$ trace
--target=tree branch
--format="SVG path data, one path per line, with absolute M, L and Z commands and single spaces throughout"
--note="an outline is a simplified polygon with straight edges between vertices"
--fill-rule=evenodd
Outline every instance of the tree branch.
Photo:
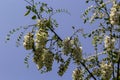
M 33 4 L 29 2 L 30 1 L 24 0 L 26 2 L 31 5 Z
M 88 72 L 92 77 L 94 80 L 97 80 L 94 76 L 86 66 L 83 62 L 80 62 L 82 65 Z
M 53 29 L 49 27 L 49 28 L 51 31 L 52 32 L 56 35 L 54 36 L 57 36 L 57 37 L 60 41 L 64 41 L 60 38 L 60 35 L 59 37 L 58 35 Z

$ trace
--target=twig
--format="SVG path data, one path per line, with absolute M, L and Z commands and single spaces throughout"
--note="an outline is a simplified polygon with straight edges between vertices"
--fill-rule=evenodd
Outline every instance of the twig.
M 83 58 L 84 60 L 88 60 L 88 61 L 93 58 L 93 57 L 101 55 L 105 53 L 105 51 L 100 53 L 97 53 L 97 55 L 96 54 L 86 57 L 88 58 Z
M 26 0 L 23 1 L 25 1 L 29 4 L 32 5 L 33 5 L 33 4 Z

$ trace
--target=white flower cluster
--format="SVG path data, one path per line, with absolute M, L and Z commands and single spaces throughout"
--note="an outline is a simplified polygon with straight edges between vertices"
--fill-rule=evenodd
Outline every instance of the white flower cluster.
M 36 36 L 35 43 L 35 50 L 36 48 L 35 54 L 33 60 L 36 64 L 38 69 L 40 70 L 41 69 L 44 67 L 46 67 L 46 71 L 50 71 L 52 69 L 53 59 L 54 61 L 54 56 L 47 48 L 46 50 L 46 46 L 48 38 L 48 32 L 46 28 L 46 25 L 48 20 L 44 19 L 40 19 L 42 20 L 38 20 L 37 23 L 38 28 L 39 28 L 35 35 Z
M 35 41 L 36 45 L 35 43 L 36 49 L 41 49 L 45 47 L 47 40 L 48 36 L 48 32 L 43 29 L 39 29 L 36 33 L 36 37 Z
M 27 51 L 28 50 L 33 48 L 33 47 L 34 41 L 35 42 L 35 45 L 34 46 L 36 50 L 40 49 L 45 48 L 48 36 L 48 33 L 45 27 L 41 26 L 43 27 L 40 26 L 44 24 L 43 21 L 42 19 L 42 21 L 38 20 L 37 25 L 38 26 L 39 26 L 38 32 L 37 30 L 35 34 L 36 36 L 35 41 L 34 40 L 33 38 L 33 34 L 32 33 L 28 33 L 28 34 L 24 36 L 24 40 L 23 44 Z M 45 20 L 44 19 L 44 21 L 45 21 Z
M 37 21 L 37 25 L 40 29 L 40 27 L 45 27 L 49 21 L 47 19 L 43 18 L 44 19 L 38 19 Z
M 28 34 L 24 36 L 23 46 L 24 46 L 26 50 L 29 50 L 33 48 L 34 43 L 33 34 L 32 33 L 28 33 Z
M 78 38 L 70 39 L 70 37 L 67 37 L 63 42 L 63 52 L 65 55 L 69 55 L 67 54 L 71 53 L 76 64 L 77 62 L 78 66 L 82 57 L 82 48 L 79 44 Z
M 46 50 L 44 50 L 43 58 L 43 62 L 45 66 L 47 69 L 47 71 L 50 71 L 52 69 L 52 65 L 54 60 L 54 56 L 50 51 Z
M 112 71 L 112 63 L 108 63 L 102 62 L 100 65 L 101 74 L 102 78 L 102 80 L 110 80 L 112 73 L 113 69 Z
M 118 4 L 113 4 L 113 7 L 111 8 L 110 17 L 110 23 L 114 25 L 120 25 L 120 5 Z
M 39 51 L 41 52 L 35 54 L 33 58 L 33 62 L 35 62 L 38 69 L 38 70 L 43 68 L 44 64 L 43 63 L 42 55 L 44 54 L 43 51 Z
M 71 37 L 67 37 L 63 42 L 63 52 L 65 55 L 69 55 L 67 54 L 71 53 L 72 47 L 74 45 L 74 41 L 69 38 Z
M 33 60 L 36 64 L 38 69 L 40 69 L 44 67 L 45 66 L 46 67 L 46 71 L 50 71 L 52 69 L 52 65 L 54 60 L 54 56 L 51 52 L 46 49 L 43 49 L 42 53 L 39 55 L 33 58 Z M 39 57 L 38 58 L 38 56 L 39 56 Z
M 49 71 L 52 69 L 52 65 L 54 60 L 54 54 L 47 49 L 46 46 L 48 38 L 48 30 L 46 26 L 47 26 L 49 20 L 43 19 L 40 20 L 39 19 L 36 25 L 38 28 L 38 29 L 35 34 L 34 36 L 32 33 L 28 33 L 28 34 L 24 36 L 24 40 L 23 44 L 26 49 L 27 50 L 34 49 L 32 48 L 36 49 L 34 51 L 33 60 L 36 64 L 39 70 L 40 69 L 44 68 L 44 70 Z
M 75 47 L 77 48 L 73 48 L 73 50 L 72 54 L 75 61 L 75 63 L 77 63 L 79 65 L 82 58 L 82 47 Z
M 82 73 L 83 75 L 82 71 L 83 70 L 81 70 L 77 68 L 77 69 L 74 70 L 72 74 L 72 76 L 73 80 L 83 80 L 83 79 L 82 76 L 83 78 Z
M 105 48 L 109 51 L 114 48 L 115 41 L 114 37 L 112 40 L 109 36 L 106 36 L 104 40 Z

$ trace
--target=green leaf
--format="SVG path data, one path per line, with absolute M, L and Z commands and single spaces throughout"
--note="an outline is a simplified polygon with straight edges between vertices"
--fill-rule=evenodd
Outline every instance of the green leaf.
M 89 34 L 88 37 L 91 37 L 93 35 Z
M 56 35 L 55 34 L 52 38 L 53 40 L 57 40 L 58 39 Z
M 44 10 L 44 9 L 41 5 L 40 10 L 42 13 Z
M 6 40 L 10 40 L 9 36 L 8 38 L 7 36 Z
M 42 6 L 47 6 L 47 4 L 46 3 L 42 3 Z
M 33 13 L 37 14 L 38 13 L 36 7 L 35 6 L 31 8 L 33 9 L 31 9 Z
M 84 22 L 85 24 L 87 20 L 85 18 Z
M 36 15 L 32 16 L 32 19 L 35 20 L 36 19 Z
M 90 2 L 87 0 L 86 3 Z
M 31 6 L 26 6 L 26 10 L 27 9 L 31 10 Z
M 29 15 L 30 11 L 29 9 L 24 15 L 25 16 Z

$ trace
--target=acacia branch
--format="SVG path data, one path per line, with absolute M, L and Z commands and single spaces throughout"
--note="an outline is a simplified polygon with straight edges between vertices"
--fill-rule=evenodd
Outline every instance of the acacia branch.
M 31 5 L 33 4 L 29 2 L 30 1 L 24 0 L 26 2 Z
M 83 62 L 80 62 L 82 65 L 88 72 L 92 77 L 94 80 L 97 80 L 94 76 L 86 66 Z
M 53 29 L 49 27 L 49 28 L 51 31 L 52 32 L 53 32 L 56 37 L 57 35 L 57 38 L 61 41 L 63 41 L 60 37 Z

